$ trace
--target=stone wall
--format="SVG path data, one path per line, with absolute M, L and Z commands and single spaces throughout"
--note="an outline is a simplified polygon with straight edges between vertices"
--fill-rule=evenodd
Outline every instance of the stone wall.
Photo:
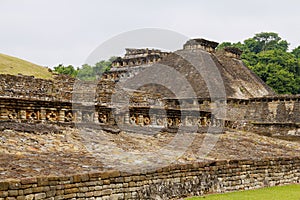
M 300 95 L 295 95 L 293 96 L 279 96 L 260 98 L 246 99 L 248 100 L 229 99 L 227 102 L 227 115 L 229 119 L 236 120 L 248 120 L 258 122 L 281 123 L 300 123 Z
M 159 61 L 169 53 L 167 52 L 162 52 L 161 50 L 155 49 L 130 49 L 128 48 L 127 47 L 125 56 L 123 58 L 119 57 L 115 59 L 112 63 L 112 66 L 116 68 L 130 67 L 135 66 L 139 66 L 144 65 L 151 64 L 155 63 Z
M 62 177 L 37 177 L 18 179 L 0 180 L 0 200 L 31 199 L 71 199 L 73 198 L 84 199 L 168 199 L 178 197 L 197 195 L 201 195 L 209 193 L 220 193 L 238 190 L 245 190 L 285 184 L 300 183 L 300 157 L 292 158 L 280 158 L 257 160 L 241 160 L 219 161 L 168 166 L 158 170 L 140 173 L 127 173 L 116 171 L 109 171 L 78 175 L 73 175 Z
M 73 86 L 75 79 L 67 76 L 61 75 L 54 76 L 54 80 L 48 80 L 36 78 L 34 76 L 30 76 L 20 75 L 16 76 L 4 74 L 0 74 L 0 97 L 9 97 L 21 99 L 34 99 L 51 101 L 55 100 L 66 101 L 71 101 L 72 96 Z
M 296 141 L 300 141 L 300 124 L 298 123 L 271 123 L 273 122 L 265 123 L 254 122 L 245 126 L 247 127 L 246 129 L 251 131 L 252 132 L 263 135 L 268 136 L 279 138 L 287 140 Z
M 222 127 L 224 123 L 228 128 L 240 128 L 242 123 L 251 123 L 253 131 L 260 132 L 269 132 L 275 135 L 292 135 L 299 136 L 300 130 L 299 126 L 300 120 L 300 114 L 299 109 L 300 105 L 298 96 L 293 99 L 279 99 L 274 100 L 270 99 L 260 99 L 241 100 L 235 99 L 228 100 L 227 104 L 215 102 L 212 102 L 208 99 L 188 99 L 182 100 L 168 99 L 157 101 L 146 94 L 131 92 L 128 107 L 120 106 L 123 102 L 116 102 L 113 104 L 106 104 L 107 100 L 112 93 L 102 92 L 104 94 L 95 97 L 101 102 L 93 104 L 93 99 L 86 103 L 79 100 L 86 95 L 91 95 L 87 89 L 85 93 L 80 93 L 76 94 L 77 102 L 62 101 L 58 100 L 47 101 L 36 99 L 22 99 L 7 97 L 0 98 L 0 120 L 10 120 L 22 122 L 92 122 L 105 125 L 124 124 L 132 126 L 170 127 L 177 128 L 180 126 L 193 126 L 204 127 L 213 126 Z M 225 106 L 223 112 L 221 107 Z M 107 99 L 103 99 L 106 94 Z M 226 111 L 226 115 L 221 113 Z M 220 112 L 221 114 L 214 114 Z
M 240 99 L 227 99 L 227 102 L 211 102 L 210 98 L 192 99 L 163 99 L 158 93 L 155 97 L 154 94 L 141 91 L 122 91 L 117 95 L 121 102 L 111 102 L 112 97 L 116 92 L 116 85 L 114 80 L 101 80 L 97 83 L 76 81 L 75 79 L 66 76 L 60 75 L 51 80 L 37 79 L 31 76 L 22 76 L 0 75 L 1 84 L 0 89 L 0 120 L 31 121 L 72 122 L 94 122 L 109 125 L 113 125 L 116 121 L 134 126 L 152 126 L 167 127 L 192 126 L 196 125 L 200 127 L 217 126 L 221 127 L 224 123 L 228 126 L 234 128 L 236 123 L 247 121 L 252 123 L 263 123 L 263 125 L 255 126 L 256 131 L 262 130 L 264 132 L 273 131 L 277 136 L 281 130 L 283 135 L 290 134 L 299 135 L 300 111 L 300 96 L 273 96 L 260 98 Z M 128 103 L 127 110 L 121 109 L 116 109 L 127 97 Z M 221 114 L 226 109 L 226 114 L 216 115 L 220 110 Z

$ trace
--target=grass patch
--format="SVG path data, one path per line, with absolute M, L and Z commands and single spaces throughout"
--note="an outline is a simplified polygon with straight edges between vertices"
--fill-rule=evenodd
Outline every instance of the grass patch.
M 20 73 L 24 75 L 35 76 L 36 78 L 51 79 L 52 79 L 52 73 L 48 71 L 48 69 L 44 67 L 37 65 L 21 59 L 14 57 L 2 54 L 0 54 L 0 74 L 7 74 L 16 75 Z
M 278 186 L 265 188 L 254 190 L 250 190 L 233 192 L 222 194 L 217 194 L 209 195 L 201 197 L 195 197 L 187 198 L 187 200 L 199 200 L 203 199 L 210 200 L 300 200 L 300 185 L 298 184 L 299 185 L 294 185 Z

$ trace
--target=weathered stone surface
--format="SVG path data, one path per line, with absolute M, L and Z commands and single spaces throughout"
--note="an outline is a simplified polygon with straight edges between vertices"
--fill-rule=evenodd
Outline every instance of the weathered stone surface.
M 34 195 L 34 199 L 36 199 L 37 200 L 46 198 L 46 193 L 38 193 Z
M 189 164 L 176 164 L 154 172 L 148 172 L 129 175 L 125 177 L 119 172 L 114 170 L 104 172 L 94 173 L 93 178 L 101 177 L 102 181 L 84 180 L 81 182 L 70 184 L 70 180 L 74 182 L 74 176 L 57 177 L 55 180 L 65 181 L 56 187 L 45 184 L 50 184 L 48 177 L 40 177 L 36 180 L 22 182 L 24 186 L 28 184 L 29 188 L 25 189 L 20 188 L 15 190 L 1 191 L 0 198 L 35 199 L 39 199 L 52 198 L 56 199 L 67 198 L 95 198 L 97 197 L 113 199 L 131 198 L 136 199 L 148 199 L 154 197 L 163 199 L 188 195 L 197 195 L 204 194 L 208 191 L 213 192 L 222 192 L 248 188 L 249 189 L 281 184 L 292 183 L 299 183 L 300 171 L 300 157 L 290 157 L 268 158 L 261 158 L 257 160 L 250 159 L 220 160 Z M 4 187 L 8 189 L 9 185 L 16 183 L 16 180 L 12 180 Z M 33 186 L 32 183 L 44 183 L 42 187 Z M 266 142 L 270 143 L 270 139 L 265 138 L 265 141 L 257 141 L 260 142 Z M 76 187 L 85 185 L 86 183 L 87 187 Z M 284 144 L 289 142 L 282 141 Z M 113 180 L 112 184 L 109 180 Z M 18 195 L 23 194 L 23 196 Z
M 0 198 L 4 198 L 8 196 L 8 191 L 0 191 Z
M 300 96 L 275 96 L 271 90 L 247 68 L 242 63 L 239 59 L 241 52 L 237 49 L 225 49 L 225 52 L 215 50 L 217 43 L 200 39 L 187 42 L 183 50 L 172 53 L 162 52 L 158 50 L 128 49 L 125 56 L 116 60 L 111 71 L 104 74 L 100 81 L 96 83 L 79 81 L 61 74 L 53 80 L 45 80 L 24 76 L 0 75 L 0 179 L 0 199 L 52 199 L 167 199 L 190 195 L 201 195 L 211 191 L 215 193 L 300 182 L 300 144 L 252 134 L 249 130 L 276 137 L 300 136 L 299 118 Z M 189 98 L 183 89 L 177 98 L 164 88 L 151 85 L 144 86 L 139 89 L 122 88 L 119 97 L 130 96 L 128 112 L 111 105 L 110 99 L 119 89 L 115 87 L 117 83 L 148 69 L 154 63 L 166 64 L 182 74 L 189 82 L 197 94 L 197 98 Z M 219 102 L 212 102 L 203 75 L 209 75 L 210 64 L 216 67 L 221 74 L 228 99 L 224 100 L 224 105 Z M 204 60 L 200 67 L 205 67 L 199 72 L 177 54 L 186 55 L 190 50 Z M 184 140 L 189 136 L 193 136 L 190 147 L 166 164 L 153 169 L 151 163 L 159 163 L 163 157 L 170 158 L 181 147 L 186 145 Z M 208 139 L 218 139 L 208 154 L 199 151 Z M 215 116 L 214 110 L 223 106 L 227 114 L 219 118 Z M 176 147 L 160 156 L 158 152 L 171 144 Z M 182 132 L 183 139 L 175 140 L 181 126 L 185 127 Z M 223 133 L 222 135 L 206 133 L 209 129 L 213 133 Z M 133 167 L 119 167 L 125 163 Z M 146 163 L 141 171 L 139 163 Z M 156 112 L 151 117 L 150 108 Z M 190 130 L 194 125 L 197 130 Z M 138 159 L 132 157 L 139 154 Z M 231 129 L 223 130 L 224 126 Z M 262 97 L 267 94 L 272 96 Z
M 8 190 L 9 186 L 9 182 L 2 182 L 1 180 L 0 185 L 0 191 L 7 190 Z

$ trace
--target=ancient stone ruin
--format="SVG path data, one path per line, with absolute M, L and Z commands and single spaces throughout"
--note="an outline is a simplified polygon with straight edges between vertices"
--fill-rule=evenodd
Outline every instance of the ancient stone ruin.
M 126 49 L 125 57 L 118 57 L 112 64 L 111 70 L 104 73 L 100 79 L 94 82 L 87 82 L 62 75 L 57 75 L 51 80 L 37 79 L 31 76 L 24 76 L 0 75 L 0 123 L 6 123 L 47 124 L 74 127 L 74 123 L 90 127 L 97 127 L 115 134 L 123 130 L 128 130 L 141 132 L 149 130 L 162 130 L 168 132 L 175 133 L 183 127 L 185 132 L 212 133 L 223 133 L 224 128 L 239 130 L 248 130 L 270 136 L 295 138 L 300 137 L 300 95 L 277 95 L 240 60 L 242 50 L 228 47 L 223 50 L 216 50 L 218 43 L 201 39 L 193 39 L 186 42 L 181 50 L 173 52 L 164 52 L 154 49 Z M 164 199 L 187 195 L 200 195 L 210 192 L 223 192 L 241 189 L 249 189 L 278 184 L 300 182 L 300 157 L 290 157 L 288 158 L 272 158 L 259 161 L 249 160 L 236 160 L 176 165 L 150 172 L 131 174 L 115 171 L 56 177 L 42 177 L 0 181 L 0 199 L 65 199 L 80 198 L 103 199 L 155 199 L 159 197 Z M 168 87 L 161 84 L 149 84 L 138 86 L 137 81 L 145 81 L 150 76 L 163 75 L 167 65 L 169 70 L 176 71 L 180 76 L 192 89 L 193 93 L 189 93 L 184 84 L 172 85 Z M 176 77 L 165 74 L 163 80 L 167 82 L 180 81 Z M 216 72 L 222 82 L 211 75 Z M 143 72 L 146 76 L 139 77 Z
M 59 122 L 63 123 L 78 122 L 92 122 L 102 125 L 108 125 L 125 124 L 133 126 L 167 127 L 192 126 L 196 125 L 200 127 L 231 125 L 240 120 L 250 121 L 252 126 L 264 127 L 263 130 L 276 127 L 286 127 L 287 131 L 280 134 L 291 133 L 300 134 L 298 128 L 299 118 L 299 96 L 278 96 L 242 63 L 239 59 L 241 51 L 235 48 L 227 48 L 223 51 L 214 52 L 217 43 L 200 39 L 187 41 L 183 49 L 173 53 L 168 53 L 152 49 L 127 49 L 124 58 L 117 58 L 113 63 L 112 69 L 108 72 L 103 74 L 102 78 L 96 83 L 85 82 L 61 75 L 57 75 L 53 80 L 44 80 L 26 76 L 1 75 L 1 97 L 0 120 L 12 120 L 20 122 L 32 121 L 41 122 Z M 143 86 L 138 90 L 122 88 L 122 92 L 128 96 L 128 110 L 117 110 L 111 98 L 117 91 L 116 85 L 120 81 L 125 82 L 145 69 L 150 69 L 157 63 L 173 67 L 186 77 L 197 95 L 193 97 L 186 96 L 184 89 L 174 98 L 168 90 L 156 85 Z M 227 102 L 216 102 L 211 99 L 211 95 L 202 77 L 208 73 L 204 71 L 200 73 L 186 60 L 180 57 L 181 52 L 192 51 L 206 59 L 214 62 L 222 77 L 226 96 L 222 99 Z M 212 112 L 217 103 L 225 107 L 226 115 L 219 118 Z M 84 105 L 86 100 L 95 107 L 91 110 L 91 105 Z M 149 109 L 153 110 L 150 117 Z M 279 134 L 275 130 L 273 134 Z

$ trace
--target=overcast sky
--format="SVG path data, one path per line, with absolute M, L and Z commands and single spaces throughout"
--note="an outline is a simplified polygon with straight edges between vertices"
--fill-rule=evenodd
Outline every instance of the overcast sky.
M 53 67 L 60 63 L 80 66 L 85 63 L 88 56 L 102 43 L 119 34 L 129 31 L 144 28 L 158 28 L 171 30 L 191 38 L 200 37 L 219 42 L 228 41 L 236 42 L 251 37 L 256 33 L 267 31 L 277 32 L 283 38 L 290 42 L 290 49 L 300 45 L 300 1 L 294 0 L 252 0 L 248 1 L 236 0 L 165 0 L 75 0 L 0 0 L 0 53 L 11 55 L 24 59 L 43 66 Z

